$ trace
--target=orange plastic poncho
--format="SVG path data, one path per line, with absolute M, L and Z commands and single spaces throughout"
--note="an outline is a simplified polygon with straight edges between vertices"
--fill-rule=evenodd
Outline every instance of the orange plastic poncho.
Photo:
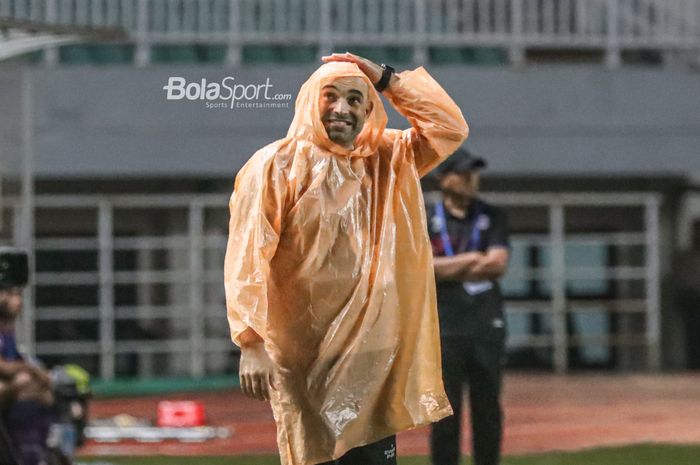
M 334 62 L 322 65 L 302 87 L 296 101 L 295 116 L 286 137 L 258 150 L 239 172 L 230 203 L 231 219 L 225 265 L 225 284 L 229 322 L 233 341 L 249 326 L 264 338 L 266 350 L 276 366 L 276 387 L 271 402 L 278 433 L 278 444 L 283 465 L 309 465 L 336 459 L 352 448 L 370 443 L 403 430 L 428 424 L 451 414 L 451 408 L 443 389 L 433 264 L 419 179 L 461 146 L 469 130 L 459 108 L 423 67 L 398 74 L 398 82 L 384 92 L 395 108 L 411 122 L 411 130 L 385 129 L 387 118 L 381 101 L 368 79 L 355 64 Z M 325 133 L 318 106 L 321 88 L 337 77 L 358 76 L 367 81 L 374 106 L 351 152 L 332 142 Z

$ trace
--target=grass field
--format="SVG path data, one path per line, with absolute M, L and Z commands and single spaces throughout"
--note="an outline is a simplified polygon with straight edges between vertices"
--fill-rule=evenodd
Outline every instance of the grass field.
M 700 465 L 700 446 L 652 445 L 637 445 L 628 447 L 596 449 L 570 453 L 552 453 L 533 455 L 507 457 L 503 460 L 502 465 Z M 266 456 L 209 457 L 164 457 L 113 457 L 85 458 L 80 460 L 80 465 L 215 465 L 279 465 L 278 457 Z M 429 465 L 429 460 L 425 457 L 405 457 L 399 459 L 399 465 Z M 465 458 L 462 464 L 466 465 L 472 463 Z

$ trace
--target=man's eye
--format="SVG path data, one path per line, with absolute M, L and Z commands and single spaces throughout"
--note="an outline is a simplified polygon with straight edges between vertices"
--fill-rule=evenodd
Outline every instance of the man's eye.
M 360 99 L 356 97 L 352 97 L 348 99 L 348 102 L 353 105 L 359 104 L 360 103 Z

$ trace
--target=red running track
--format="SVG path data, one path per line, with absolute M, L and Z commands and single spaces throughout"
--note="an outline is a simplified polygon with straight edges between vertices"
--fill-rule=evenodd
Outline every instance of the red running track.
M 560 450 L 566 450 L 647 442 L 670 443 L 700 443 L 700 375 L 601 375 L 567 376 L 514 374 L 507 376 L 504 389 L 505 419 L 504 451 L 505 455 Z M 219 439 L 199 444 L 184 444 L 169 441 L 155 444 L 141 444 L 134 442 L 111 444 L 88 443 L 81 451 L 81 455 L 227 455 L 276 453 L 275 428 L 268 404 L 244 397 L 237 391 L 172 395 L 166 399 L 190 399 L 204 401 L 210 425 L 230 427 L 234 433 L 229 439 Z M 125 413 L 142 418 L 154 418 L 159 397 L 97 400 L 92 403 L 91 413 L 94 419 Z M 399 455 L 424 455 L 428 453 L 428 429 L 422 428 L 400 434 L 398 441 Z M 463 446 L 465 454 L 470 450 L 469 431 L 465 427 Z

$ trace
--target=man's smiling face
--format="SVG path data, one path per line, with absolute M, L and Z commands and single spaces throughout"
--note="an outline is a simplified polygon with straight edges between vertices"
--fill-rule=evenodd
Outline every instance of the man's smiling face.
M 348 149 L 354 148 L 355 139 L 362 129 L 366 119 L 372 110 L 372 103 L 369 98 L 369 89 L 367 83 L 359 77 L 343 77 L 335 80 L 322 88 L 319 105 L 322 123 L 330 140 Z

